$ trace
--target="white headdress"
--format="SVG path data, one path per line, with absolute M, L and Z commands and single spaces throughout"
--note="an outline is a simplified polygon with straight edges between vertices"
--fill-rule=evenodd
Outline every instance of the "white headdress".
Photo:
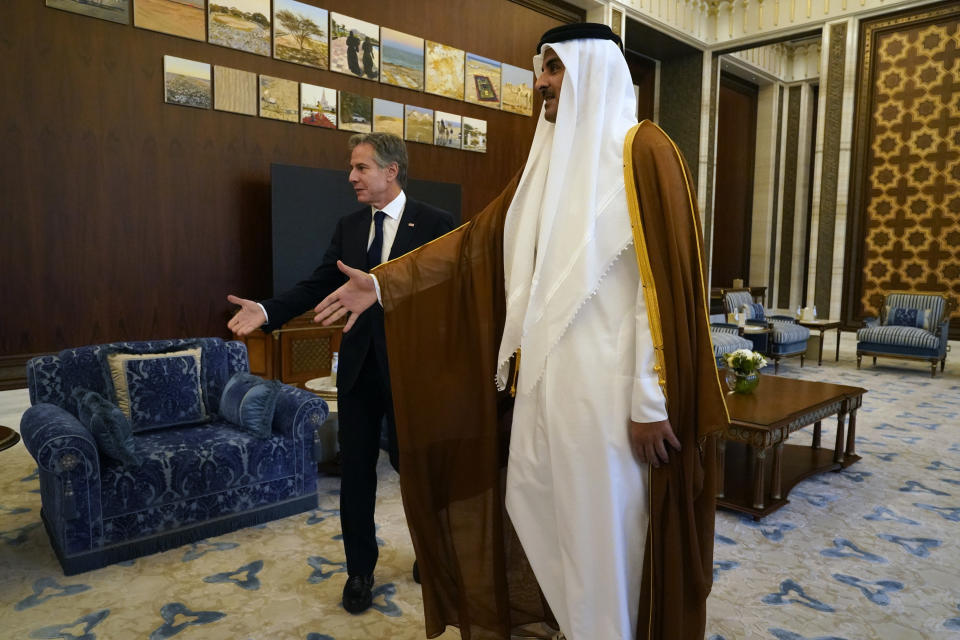
M 623 174 L 623 142 L 628 131 L 636 122 L 636 100 L 630 74 L 622 53 L 611 40 L 581 39 L 542 45 L 554 51 L 565 66 L 555 125 L 546 121 L 542 110 L 525 169 L 506 217 L 504 232 L 504 260 L 507 309 L 505 326 L 498 356 L 497 386 L 505 388 L 508 360 L 518 347 L 523 351 L 518 391 L 529 392 L 541 378 L 546 358 L 572 323 L 580 307 L 589 299 L 618 255 L 632 243 Z M 540 73 L 539 54 L 535 59 L 535 73 Z

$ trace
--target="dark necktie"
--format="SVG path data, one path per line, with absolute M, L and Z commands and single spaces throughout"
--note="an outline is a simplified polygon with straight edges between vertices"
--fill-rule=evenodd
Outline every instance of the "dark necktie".
M 386 214 L 382 211 L 377 211 L 374 215 L 374 236 L 367 253 L 367 262 L 368 270 L 380 264 L 383 261 L 381 257 L 383 244 L 383 222 Z

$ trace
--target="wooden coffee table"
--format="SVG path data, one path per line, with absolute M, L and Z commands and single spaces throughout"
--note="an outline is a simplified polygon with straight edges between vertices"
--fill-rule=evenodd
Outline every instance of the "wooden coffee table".
M 725 397 L 732 424 L 717 441 L 718 477 L 717 506 L 751 514 L 757 520 L 788 504 L 787 496 L 792 487 L 809 476 L 826 471 L 845 468 L 861 458 L 855 454 L 856 411 L 862 405 L 863 388 L 763 375 L 756 390 L 750 394 L 729 394 Z M 837 415 L 837 434 L 834 449 L 821 448 L 821 420 Z M 785 444 L 791 433 L 813 424 L 811 446 Z
M 820 335 L 820 339 L 818 359 L 818 366 L 822 365 L 823 345 L 824 334 L 826 330 L 836 329 L 837 333 L 837 343 L 836 348 L 835 361 L 839 361 L 839 350 L 841 335 L 841 322 L 837 320 L 797 320 L 798 324 L 813 330 L 818 330 Z
M 5 426 L 0 426 L 0 451 L 10 448 L 17 444 L 20 440 L 20 434 L 12 429 Z

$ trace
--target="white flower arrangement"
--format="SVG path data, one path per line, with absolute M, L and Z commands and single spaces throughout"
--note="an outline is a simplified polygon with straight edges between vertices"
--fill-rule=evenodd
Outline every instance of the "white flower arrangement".
M 760 353 L 746 349 L 739 349 L 733 352 L 724 354 L 723 357 L 728 368 L 740 374 L 749 374 L 762 368 L 768 364 L 766 358 Z

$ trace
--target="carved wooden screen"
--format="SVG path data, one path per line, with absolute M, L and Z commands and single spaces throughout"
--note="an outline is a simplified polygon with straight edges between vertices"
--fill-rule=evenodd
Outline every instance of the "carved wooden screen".
M 851 247 L 848 277 L 853 276 L 845 316 L 850 321 L 878 310 L 885 293 L 892 291 L 937 292 L 960 298 L 960 27 L 960 2 L 909 14 L 899 14 L 864 23 L 861 33 L 861 71 L 858 79 L 855 160 L 853 171 L 858 207 Z

